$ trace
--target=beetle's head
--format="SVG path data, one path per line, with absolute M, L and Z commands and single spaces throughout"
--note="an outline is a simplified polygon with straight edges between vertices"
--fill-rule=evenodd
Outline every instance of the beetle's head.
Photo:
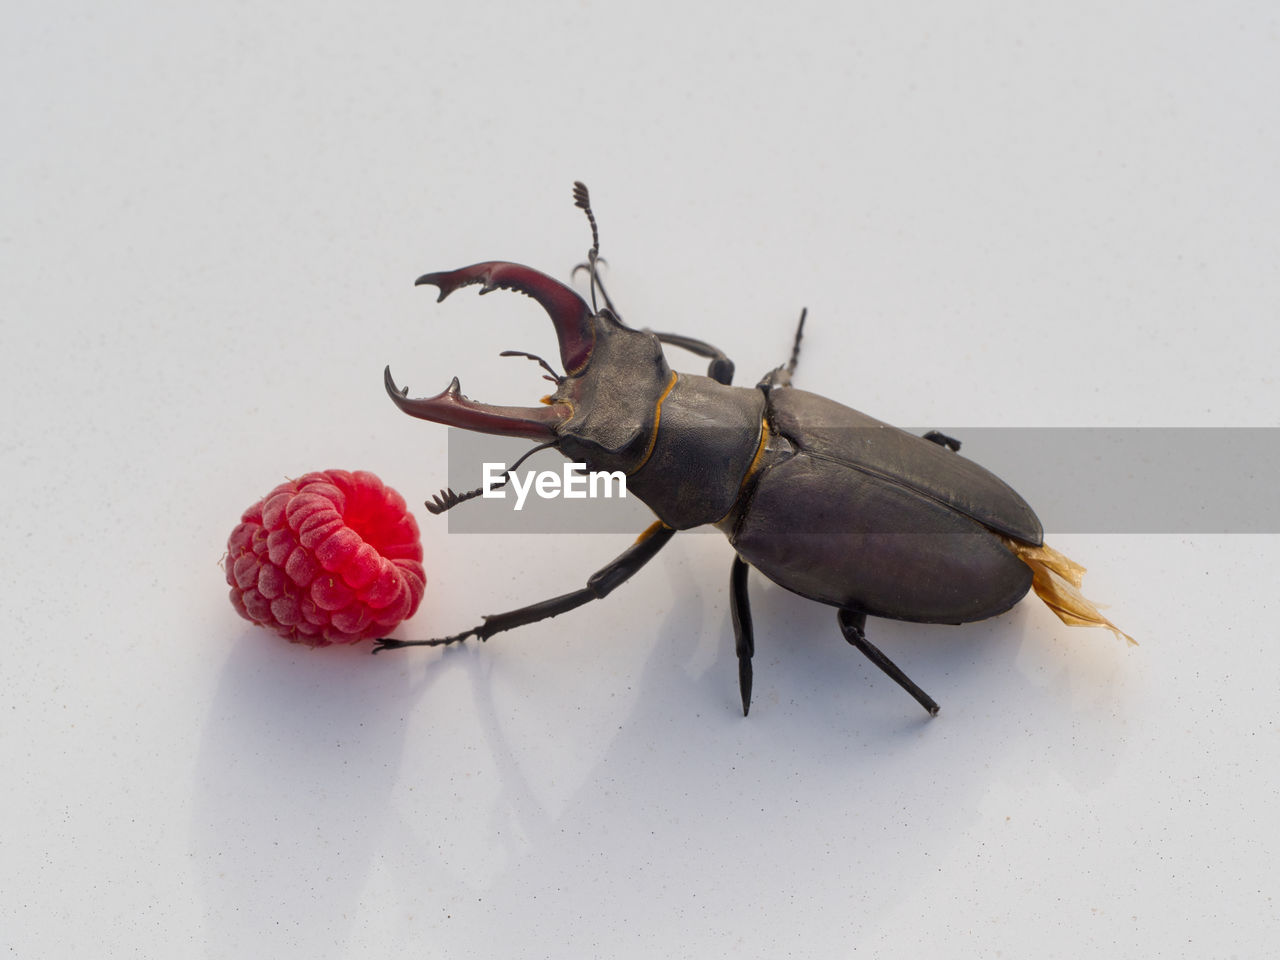
M 538 407 L 503 407 L 474 402 L 463 396 L 456 377 L 445 391 L 433 397 L 414 399 L 395 384 L 388 368 L 385 374 L 386 391 L 401 410 L 415 417 L 474 431 L 555 443 L 569 458 L 588 463 L 593 469 L 630 471 L 640 464 L 646 455 L 656 421 L 657 404 L 669 386 L 672 375 L 655 334 L 628 328 L 606 309 L 595 314 L 574 290 L 529 267 L 493 260 L 452 271 L 424 275 L 416 283 L 438 286 L 441 300 L 460 287 L 482 283 L 481 294 L 504 288 L 528 295 L 544 307 L 556 330 L 565 376 L 557 376 L 557 390 Z

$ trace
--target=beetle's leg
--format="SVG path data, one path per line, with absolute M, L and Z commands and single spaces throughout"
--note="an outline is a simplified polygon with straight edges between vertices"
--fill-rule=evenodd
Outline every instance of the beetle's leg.
M 804 326 L 807 315 L 807 308 L 803 308 L 801 312 L 793 342 L 793 349 L 788 362 L 770 371 L 760 382 L 757 386 L 767 392 L 774 387 L 789 387 L 797 365 Z
M 485 616 L 481 624 L 471 629 L 449 637 L 426 640 L 402 640 L 383 638 L 376 640 L 373 652 L 410 646 L 435 646 L 451 644 L 472 637 L 485 641 L 494 634 L 557 616 L 597 599 L 602 599 L 644 566 L 673 537 L 674 529 L 656 520 L 630 547 L 611 562 L 591 576 L 584 588 L 547 600 L 500 614 Z
M 660 342 L 679 347 L 697 355 L 711 360 L 707 375 L 721 384 L 730 385 L 734 374 L 735 365 L 724 353 L 717 348 L 703 341 L 681 335 L 664 333 L 655 333 Z
M 734 630 L 739 668 L 739 683 L 744 716 L 748 716 L 751 697 L 753 676 L 752 659 L 754 652 L 753 625 L 749 606 L 748 587 L 748 564 L 736 555 L 731 570 L 731 616 Z
M 923 434 L 924 439 L 948 448 L 954 452 L 958 452 L 962 446 L 960 441 L 936 430 Z
M 877 648 L 867 640 L 865 633 L 866 614 L 846 609 L 839 609 L 838 614 L 838 622 L 846 640 L 860 651 L 912 696 L 932 716 L 936 716 L 939 711 L 939 705 L 919 687 L 897 666 Z

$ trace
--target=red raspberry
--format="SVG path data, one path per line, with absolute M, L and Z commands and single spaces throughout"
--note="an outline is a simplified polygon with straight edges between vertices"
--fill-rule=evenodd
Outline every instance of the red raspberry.
M 331 470 L 311 473 L 278 486 L 245 513 L 229 538 L 225 569 L 232 604 L 245 619 L 275 631 L 290 641 L 316 647 L 384 636 L 418 609 L 426 583 L 418 526 L 401 496 L 370 472 Z

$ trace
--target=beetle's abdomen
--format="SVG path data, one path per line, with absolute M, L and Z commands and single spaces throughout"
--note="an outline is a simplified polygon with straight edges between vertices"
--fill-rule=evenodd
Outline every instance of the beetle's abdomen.
M 643 500 L 665 524 L 678 530 L 719 521 L 737 502 L 743 482 L 760 447 L 766 397 L 760 390 L 727 386 L 703 376 L 681 374 L 658 407 L 657 423 L 646 458 L 627 478 L 627 491 Z
M 762 470 L 747 508 L 738 517 L 729 538 L 742 558 L 781 586 L 812 599 L 881 617 L 919 622 L 958 623 L 983 619 L 1007 610 L 1027 593 L 1032 581 L 1031 569 L 1011 553 L 995 534 L 964 514 L 906 487 L 868 475 L 839 462 L 800 451 Z

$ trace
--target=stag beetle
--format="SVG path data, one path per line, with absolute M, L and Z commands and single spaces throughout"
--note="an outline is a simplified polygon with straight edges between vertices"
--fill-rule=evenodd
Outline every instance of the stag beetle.
M 539 603 L 488 617 L 468 631 L 435 640 L 379 640 L 374 651 L 488 638 L 503 631 L 549 618 L 604 597 L 639 570 L 679 531 L 711 523 L 725 534 L 736 552 L 731 568 L 731 608 L 744 716 L 750 709 L 754 639 L 746 586 L 749 566 L 801 596 L 834 606 L 843 636 L 935 716 L 939 705 L 866 638 L 867 616 L 925 623 L 957 624 L 985 619 L 1009 610 L 1041 577 L 1032 560 L 1043 551 L 1041 523 L 1026 502 L 1003 481 L 958 453 L 960 443 L 940 433 L 912 435 L 823 397 L 791 387 L 805 322 L 801 312 L 790 359 L 751 388 L 732 386 L 734 364 L 721 350 L 691 337 L 633 329 L 622 322 L 599 277 L 599 233 L 585 185 L 574 183 L 574 201 L 588 216 L 594 243 L 582 268 L 590 272 L 591 306 L 570 287 L 526 266 L 496 260 L 420 277 L 416 284 L 436 286 L 441 300 L 464 286 L 512 290 L 533 298 L 550 316 L 558 338 L 564 376 L 535 355 L 506 351 L 540 361 L 557 387 L 541 408 L 499 407 L 464 398 L 457 378 L 437 396 L 412 400 L 385 369 L 385 388 L 399 409 L 412 416 L 468 430 L 540 441 L 534 451 L 552 447 L 593 470 L 625 472 L 628 490 L 650 507 L 658 519 L 624 552 L 589 578 L 585 587 Z M 672 372 L 663 355 L 664 343 L 710 360 L 706 376 Z M 427 506 L 436 514 L 480 494 L 445 491 Z M 1057 612 L 1064 605 L 1041 593 Z M 1072 565 L 1054 571 L 1071 577 Z

